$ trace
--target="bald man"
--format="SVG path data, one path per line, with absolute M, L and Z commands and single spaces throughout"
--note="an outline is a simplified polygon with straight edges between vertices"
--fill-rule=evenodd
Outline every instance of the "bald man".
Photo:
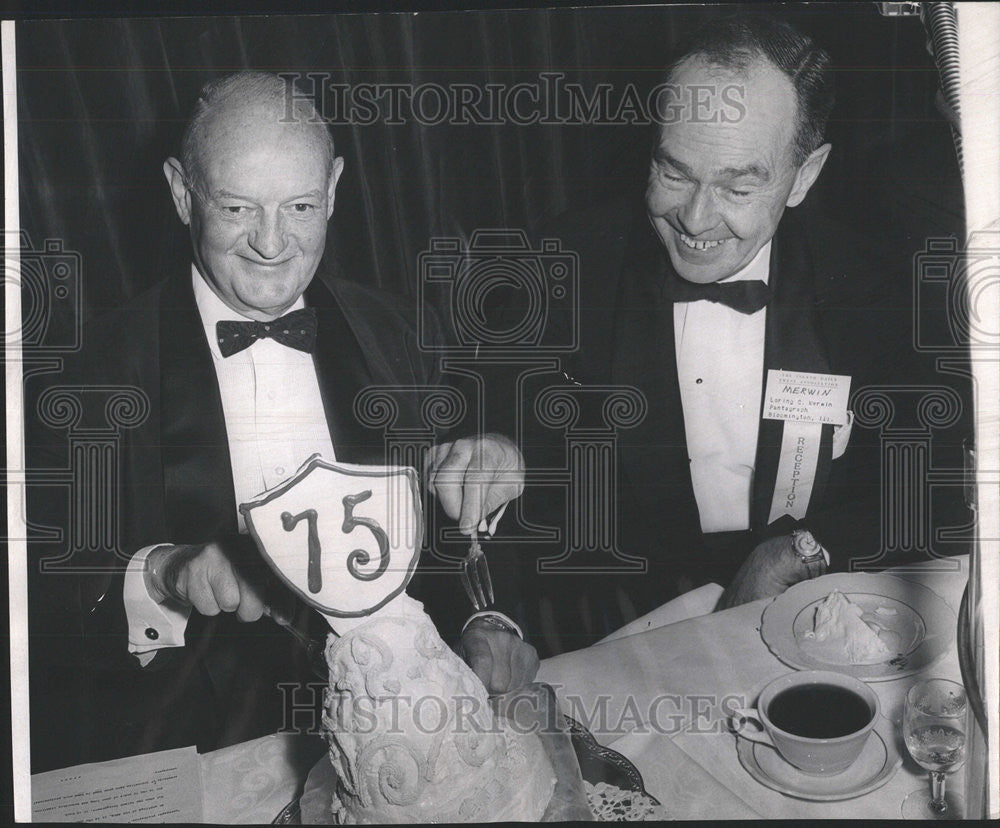
M 92 561 L 106 570 L 83 581 L 62 614 L 60 640 L 33 639 L 33 770 L 195 744 L 202 752 L 290 727 L 313 728 L 303 714 L 320 696 L 300 685 L 313 677 L 303 651 L 263 613 L 266 603 L 284 603 L 255 551 L 237 506 L 289 478 L 312 453 L 347 463 L 384 464 L 384 435 L 358 421 L 353 406 L 358 392 L 370 385 L 434 387 L 441 382 L 434 361 L 417 348 L 414 307 L 390 295 L 346 281 L 316 279 L 344 160 L 336 156 L 331 136 L 309 102 L 296 98 L 293 119 L 286 116 L 286 84 L 274 75 L 245 71 L 205 86 L 184 136 L 180 158 L 168 158 L 163 168 L 178 216 L 191 232 L 192 267 L 168 277 L 87 331 L 83 382 L 133 386 L 149 397 L 150 417 L 122 438 L 118 500 L 124 561 L 102 552 Z M 521 455 L 507 439 L 487 434 L 436 446 L 428 477 L 446 512 L 466 531 L 520 492 L 523 480 Z M 538 658 L 501 619 L 473 622 L 468 634 L 488 637 L 524 671 L 503 680 L 531 680 Z M 400 412 L 400 423 L 421 424 L 419 395 L 414 393 Z M 241 341 L 233 332 L 254 321 L 267 326 Z M 295 621 L 326 632 L 303 607 Z M 465 482 L 471 464 L 476 482 Z

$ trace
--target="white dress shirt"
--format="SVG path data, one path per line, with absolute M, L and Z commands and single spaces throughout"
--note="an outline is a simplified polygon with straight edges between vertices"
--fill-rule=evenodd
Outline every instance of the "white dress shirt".
M 702 529 L 706 533 L 749 529 L 750 524 L 750 505 L 762 393 L 766 308 L 751 314 L 744 314 L 719 303 L 701 300 L 674 304 L 675 349 L 691 477 Z M 768 282 L 771 243 L 769 241 L 746 267 L 723 281 L 758 280 Z
M 217 344 L 216 322 L 245 319 L 217 298 L 195 267 L 191 266 L 194 294 L 214 363 L 225 420 L 235 495 L 233 507 L 241 534 L 246 532 L 244 518 L 238 511 L 238 504 L 251 500 L 291 476 L 310 455 L 317 452 L 330 462 L 336 459 L 324 411 L 312 355 L 262 338 L 243 351 L 224 359 Z M 129 626 L 129 651 L 138 654 L 151 653 L 158 648 L 184 645 L 184 630 L 191 609 L 169 601 L 157 606 L 144 587 L 145 558 L 155 545 L 138 551 L 126 571 L 124 597 Z M 306 307 L 301 296 L 287 312 Z
M 242 320 L 241 316 L 224 304 L 193 268 L 195 298 L 209 344 L 218 381 L 228 438 L 239 531 L 245 533 L 244 520 L 237 507 L 287 479 L 314 453 L 318 452 L 331 463 L 335 458 L 312 355 L 281 344 L 272 339 L 258 339 L 253 345 L 227 358 L 221 355 L 216 336 L 216 323 L 225 320 Z M 306 307 L 301 296 L 285 313 Z

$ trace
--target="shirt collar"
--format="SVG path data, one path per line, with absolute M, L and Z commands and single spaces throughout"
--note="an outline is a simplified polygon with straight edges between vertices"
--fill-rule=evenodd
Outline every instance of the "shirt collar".
M 725 283 L 748 280 L 759 280 L 768 285 L 771 245 L 773 241 L 769 240 L 746 266 L 729 277 L 718 281 L 721 283 Z
M 216 323 L 223 320 L 232 321 L 253 321 L 226 305 L 209 286 L 198 270 L 196 265 L 192 264 L 191 269 L 194 296 L 213 358 L 217 360 L 224 359 L 219 349 L 216 332 Z M 306 307 L 303 296 L 299 296 L 295 303 L 287 309 L 286 313 Z

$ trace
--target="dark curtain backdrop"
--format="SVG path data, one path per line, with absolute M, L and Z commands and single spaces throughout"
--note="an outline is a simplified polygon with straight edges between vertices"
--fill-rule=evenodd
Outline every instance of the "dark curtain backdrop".
M 560 71 L 586 89 L 610 82 L 618 96 L 630 82 L 643 94 L 661 80 L 661 69 L 679 38 L 693 27 L 731 8 L 698 6 L 403 14 L 87 20 L 18 23 L 21 221 L 37 247 L 43 239 L 57 239 L 83 257 L 83 307 L 88 314 L 120 302 L 190 261 L 186 230 L 176 218 L 161 171 L 163 158 L 176 153 L 185 117 L 200 88 L 209 78 L 243 68 L 328 73 L 332 83 L 538 83 L 541 71 Z M 435 235 L 468 235 L 477 227 L 535 227 L 572 205 L 585 203 L 644 180 L 652 132 L 644 126 L 376 125 L 334 125 L 334 139 L 347 164 L 330 229 L 327 264 L 347 277 L 409 295 L 416 291 L 417 257 Z M 782 7 L 779 11 L 819 39 L 836 58 L 839 99 L 829 133 L 835 149 L 813 202 L 862 203 L 873 183 L 867 170 L 879 149 L 912 127 L 939 120 L 932 106 L 936 77 L 917 19 L 881 19 L 872 3 Z

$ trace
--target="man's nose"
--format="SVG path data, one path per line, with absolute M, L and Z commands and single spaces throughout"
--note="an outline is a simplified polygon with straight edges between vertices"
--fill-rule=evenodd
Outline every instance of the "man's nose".
M 263 211 L 248 236 L 248 242 L 251 248 L 264 259 L 272 259 L 279 255 L 284 249 L 286 245 L 285 231 L 280 211 L 273 212 Z
M 713 195 L 708 188 L 699 186 L 692 193 L 690 197 L 678 210 L 677 216 L 685 234 L 695 237 L 714 228 L 718 222 L 718 216 Z

